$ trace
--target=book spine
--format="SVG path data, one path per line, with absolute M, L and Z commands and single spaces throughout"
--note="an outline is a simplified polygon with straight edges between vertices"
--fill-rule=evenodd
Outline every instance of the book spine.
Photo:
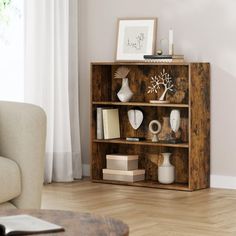
M 108 135 L 108 119 L 106 110 L 103 110 L 102 113 L 103 129 L 104 139 L 108 139 L 109 138 Z
M 174 55 L 173 54 L 172 59 L 184 59 L 184 55 Z
M 102 108 L 97 108 L 97 139 L 104 139 L 103 126 L 103 121 Z
M 172 59 L 172 56 L 170 55 L 144 55 L 144 59 Z
M 170 59 L 146 59 L 146 62 L 171 62 L 174 60 Z
M 144 59 L 184 59 L 184 55 L 144 55 Z
M 184 60 L 182 59 L 146 59 L 145 62 L 155 62 L 159 63 L 157 62 L 161 63 L 165 63 L 178 62 L 184 62 Z

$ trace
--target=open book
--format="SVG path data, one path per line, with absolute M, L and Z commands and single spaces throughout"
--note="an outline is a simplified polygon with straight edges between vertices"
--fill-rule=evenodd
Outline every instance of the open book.
M 6 236 L 11 235 L 23 235 L 30 234 L 55 232 L 60 231 L 64 231 L 64 230 L 61 226 L 36 218 L 29 215 L 16 215 L 12 216 L 0 217 L 0 235 Z

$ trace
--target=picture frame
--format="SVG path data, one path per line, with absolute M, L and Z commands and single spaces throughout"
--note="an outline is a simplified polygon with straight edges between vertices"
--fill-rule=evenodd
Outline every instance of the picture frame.
M 150 55 L 154 54 L 155 46 L 156 42 L 157 22 L 157 18 L 119 18 L 118 21 L 117 45 L 116 56 L 116 61 L 140 61 L 144 60 L 143 55 Z

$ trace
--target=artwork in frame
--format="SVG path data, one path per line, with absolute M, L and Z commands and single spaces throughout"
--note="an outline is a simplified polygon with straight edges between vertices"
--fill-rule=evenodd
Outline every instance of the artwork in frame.
M 157 18 L 147 18 L 143 19 L 118 19 L 118 31 L 117 44 L 116 61 L 137 61 L 144 60 L 143 56 L 147 54 L 154 54 L 156 38 L 157 22 Z

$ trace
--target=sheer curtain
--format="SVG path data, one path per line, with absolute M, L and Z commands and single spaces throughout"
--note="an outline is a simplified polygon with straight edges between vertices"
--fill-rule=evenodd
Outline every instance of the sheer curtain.
M 48 183 L 54 181 L 71 181 L 76 178 L 81 178 L 82 174 L 79 122 L 78 69 L 78 14 L 77 0 L 25 0 L 25 85 L 24 89 L 25 93 L 25 101 L 39 105 L 47 112 L 47 137 L 45 171 L 45 182 Z

